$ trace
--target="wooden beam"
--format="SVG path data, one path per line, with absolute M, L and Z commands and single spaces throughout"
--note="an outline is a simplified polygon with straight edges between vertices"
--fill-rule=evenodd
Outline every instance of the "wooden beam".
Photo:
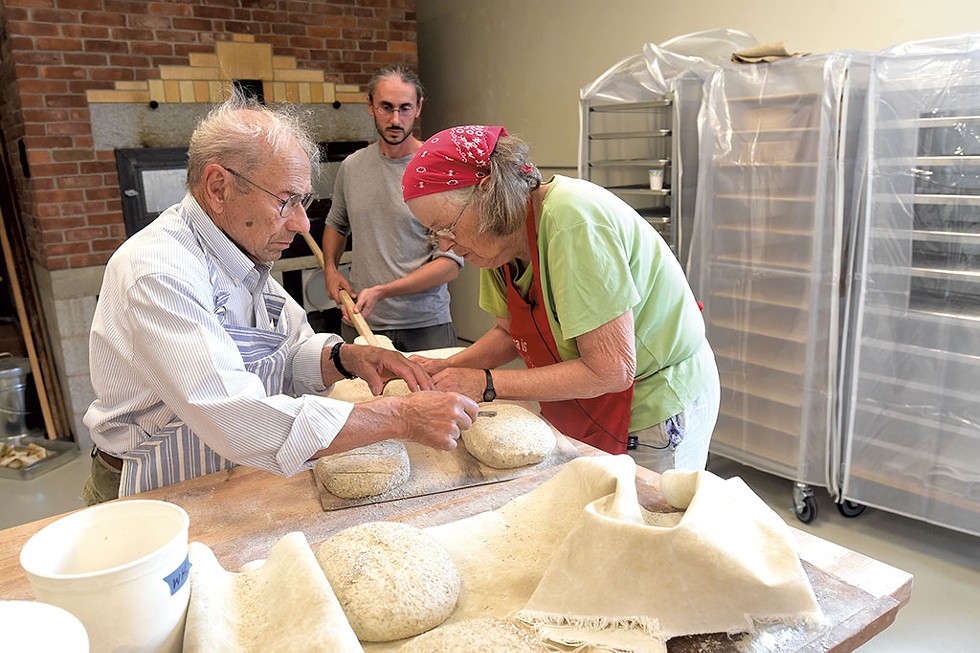
M 71 439 L 71 434 L 57 377 L 56 367 L 50 354 L 51 348 L 47 336 L 46 324 L 33 274 L 21 224 L 17 218 L 17 205 L 13 188 L 13 179 L 6 155 L 6 143 L 0 140 L 0 154 L 5 188 L 0 203 L 0 241 L 16 310 L 36 389 L 48 439 Z

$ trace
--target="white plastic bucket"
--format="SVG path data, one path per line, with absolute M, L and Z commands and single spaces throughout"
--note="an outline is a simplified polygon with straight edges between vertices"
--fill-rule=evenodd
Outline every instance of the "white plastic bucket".
M 80 621 L 74 616 L 62 608 L 44 603 L 32 601 L 0 600 L 0 640 L 3 644 L 3 651 L 26 652 L 89 653 L 89 643 L 86 631 Z
M 168 502 L 147 500 L 122 500 L 87 508 L 53 522 L 31 537 L 21 551 L 20 560 L 38 600 L 66 609 L 81 621 L 88 633 L 92 652 L 180 652 L 190 591 L 188 549 L 188 515 L 182 508 Z

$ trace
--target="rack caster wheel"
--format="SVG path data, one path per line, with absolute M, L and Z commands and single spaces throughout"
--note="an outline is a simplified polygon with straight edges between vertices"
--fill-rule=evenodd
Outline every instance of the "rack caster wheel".
M 815 498 L 809 485 L 801 483 L 794 484 L 793 492 L 794 498 L 794 509 L 796 517 L 803 523 L 811 523 L 816 517 L 818 512 Z
M 847 500 L 844 500 L 836 504 L 838 510 L 841 515 L 847 518 L 853 518 L 862 514 L 867 506 Z

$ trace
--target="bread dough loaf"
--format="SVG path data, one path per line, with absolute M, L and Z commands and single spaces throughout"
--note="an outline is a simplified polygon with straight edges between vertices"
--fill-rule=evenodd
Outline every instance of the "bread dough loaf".
M 394 522 L 369 522 L 341 531 L 322 543 L 316 553 L 316 558 L 336 595 L 356 635 L 361 641 L 382 642 L 414 636 L 438 626 L 451 614 L 456 605 L 460 590 L 460 577 L 456 567 L 443 547 L 431 535 L 413 526 Z
M 314 466 L 314 475 L 318 482 L 333 494 L 341 498 L 354 499 L 379 495 L 398 487 L 410 477 L 410 462 L 405 444 L 395 440 L 386 440 L 367 446 L 320 458 Z
M 394 379 L 386 384 L 383 390 L 382 396 L 388 397 L 391 396 L 407 396 L 411 394 L 411 391 L 405 381 L 401 379 Z
M 367 382 L 361 379 L 358 378 L 354 379 L 336 381 L 331 388 L 325 393 L 327 397 L 352 403 L 358 403 L 371 400 L 376 398 L 372 393 Z
M 402 646 L 397 653 L 485 653 L 491 651 L 495 653 L 544 653 L 546 650 L 542 644 L 533 639 L 514 623 L 505 620 L 488 618 L 477 618 L 446 625 L 421 635 Z
M 502 403 L 481 404 L 481 411 L 494 411 L 497 415 L 477 417 L 470 429 L 462 433 L 462 439 L 467 451 L 479 461 L 493 468 L 507 469 L 540 462 L 556 447 L 557 439 L 550 426 L 541 418 L 521 406 Z

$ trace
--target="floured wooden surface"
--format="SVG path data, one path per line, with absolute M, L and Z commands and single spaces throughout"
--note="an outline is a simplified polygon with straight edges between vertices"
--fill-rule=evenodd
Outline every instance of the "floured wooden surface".
M 384 494 L 360 499 L 343 499 L 332 494 L 317 481 L 316 485 L 323 510 L 327 511 L 440 493 L 456 489 L 506 481 L 529 474 L 541 468 L 561 465 L 580 455 L 573 444 L 556 432 L 558 446 L 539 463 L 511 469 L 495 469 L 480 462 L 467 452 L 462 443 L 452 452 L 439 451 L 408 441 L 403 441 L 408 450 L 411 468 L 409 479 L 399 486 Z

